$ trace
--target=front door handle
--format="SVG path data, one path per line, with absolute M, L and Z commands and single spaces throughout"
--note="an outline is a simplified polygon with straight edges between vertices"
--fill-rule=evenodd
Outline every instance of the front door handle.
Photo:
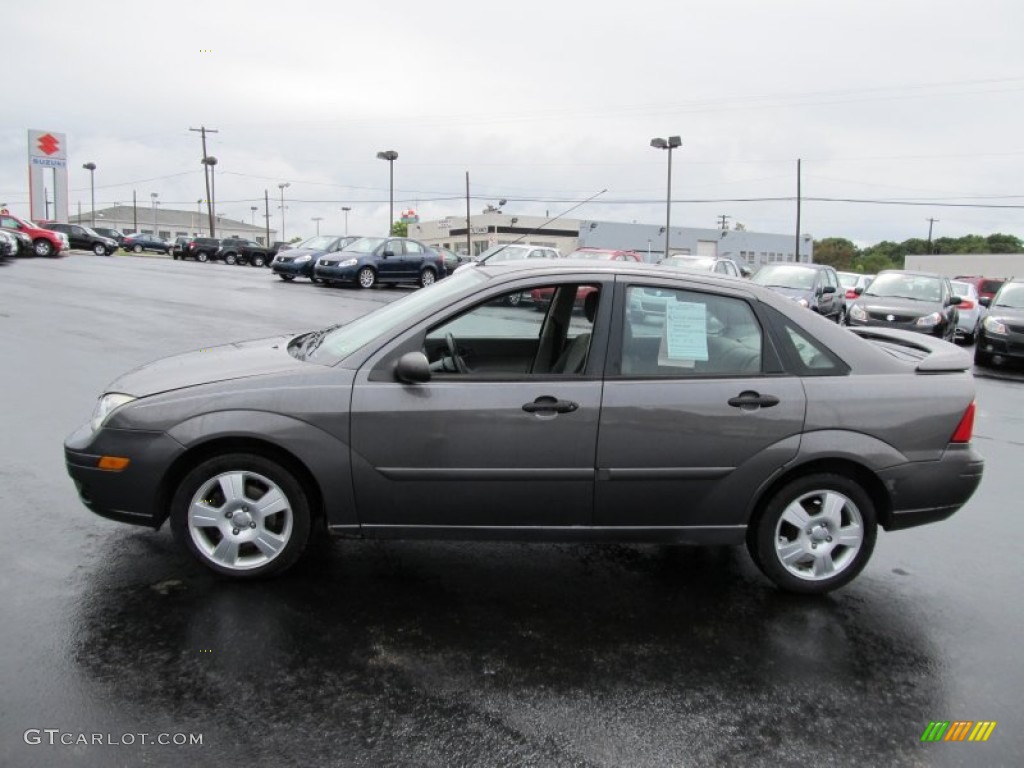
M 572 412 L 578 409 L 578 404 L 574 402 L 565 400 L 560 400 L 551 396 L 543 396 L 536 398 L 533 402 L 529 402 L 521 406 L 523 410 L 529 413 L 567 413 Z
M 745 391 L 736 396 L 731 398 L 727 401 L 730 406 L 741 408 L 745 410 L 754 410 L 761 407 L 771 407 L 776 405 L 780 402 L 778 397 L 771 395 L 762 395 L 755 391 Z

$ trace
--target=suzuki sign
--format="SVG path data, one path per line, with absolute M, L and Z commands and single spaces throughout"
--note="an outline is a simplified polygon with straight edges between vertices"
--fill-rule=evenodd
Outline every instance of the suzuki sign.
M 28 130 L 29 179 L 30 187 L 30 218 L 36 220 L 47 219 L 47 197 L 52 189 L 54 207 L 48 218 L 64 223 L 68 222 L 68 191 L 66 134 L 41 130 Z

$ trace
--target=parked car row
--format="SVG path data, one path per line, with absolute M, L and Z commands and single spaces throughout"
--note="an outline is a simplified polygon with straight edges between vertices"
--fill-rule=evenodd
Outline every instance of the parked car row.
M 273 271 L 281 280 L 290 281 L 300 276 L 327 284 L 348 284 L 363 288 L 371 288 L 378 284 L 416 283 L 423 288 L 449 275 L 444 257 L 437 251 L 417 240 L 405 237 L 347 237 L 317 236 L 301 243 L 294 249 L 278 254 L 270 265 Z

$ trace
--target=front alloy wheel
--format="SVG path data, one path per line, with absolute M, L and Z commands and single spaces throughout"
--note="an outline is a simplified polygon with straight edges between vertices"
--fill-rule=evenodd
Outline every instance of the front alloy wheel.
M 748 535 L 748 547 L 753 558 L 764 574 L 785 591 L 807 594 L 825 593 L 848 583 L 863 569 L 872 553 L 876 535 L 876 516 L 873 502 L 860 485 L 848 477 L 834 474 L 816 474 L 794 480 L 781 489 L 770 501 Z
M 253 256 L 250 262 L 251 266 L 256 267 L 265 267 L 265 257 L 259 254 Z
M 40 257 L 48 257 L 54 252 L 54 248 L 49 241 L 42 239 L 34 241 L 34 253 Z
M 203 251 L 199 251 L 196 255 L 197 261 L 204 263 L 208 261 L 208 254 Z
M 107 249 L 102 243 L 98 243 L 93 246 L 93 251 L 96 256 L 102 256 L 107 255 Z
M 238 260 L 236 255 L 232 253 L 228 253 L 224 258 L 225 263 L 228 265 L 236 265 Z
M 281 572 L 295 563 L 304 551 L 310 534 L 310 515 L 308 501 L 302 488 L 292 474 L 275 462 L 254 454 L 230 454 L 205 461 L 190 472 L 179 485 L 172 504 L 171 525 L 176 539 L 205 566 L 218 573 L 237 578 L 254 578 Z
M 376 275 L 373 269 L 367 266 L 359 270 L 358 275 L 358 283 L 361 288 L 372 288 L 376 282 Z

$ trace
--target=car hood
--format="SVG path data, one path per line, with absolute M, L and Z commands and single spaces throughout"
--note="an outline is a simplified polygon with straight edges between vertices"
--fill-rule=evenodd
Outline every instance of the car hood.
M 812 297 L 813 291 L 805 289 L 797 289 L 778 286 L 765 286 L 774 292 L 791 299 L 796 300 L 803 299 L 808 300 Z
M 308 364 L 297 359 L 288 352 L 288 343 L 294 336 L 288 335 L 228 344 L 167 357 L 137 368 L 118 378 L 107 388 L 107 392 L 115 392 L 141 397 L 198 385 L 304 369 Z
M 1024 309 L 1001 306 L 993 306 L 987 309 L 987 315 L 992 318 L 1011 321 L 1017 324 L 1024 324 Z
M 288 258 L 293 260 L 298 257 L 305 255 L 310 255 L 314 260 L 324 255 L 328 252 L 323 250 L 303 249 L 288 249 L 283 251 L 279 251 L 277 255 L 284 258 Z
M 916 315 L 923 316 L 941 310 L 940 302 L 918 300 L 895 297 L 886 297 L 866 296 L 862 295 L 856 303 L 866 310 L 876 313 L 890 313 L 904 315 Z

